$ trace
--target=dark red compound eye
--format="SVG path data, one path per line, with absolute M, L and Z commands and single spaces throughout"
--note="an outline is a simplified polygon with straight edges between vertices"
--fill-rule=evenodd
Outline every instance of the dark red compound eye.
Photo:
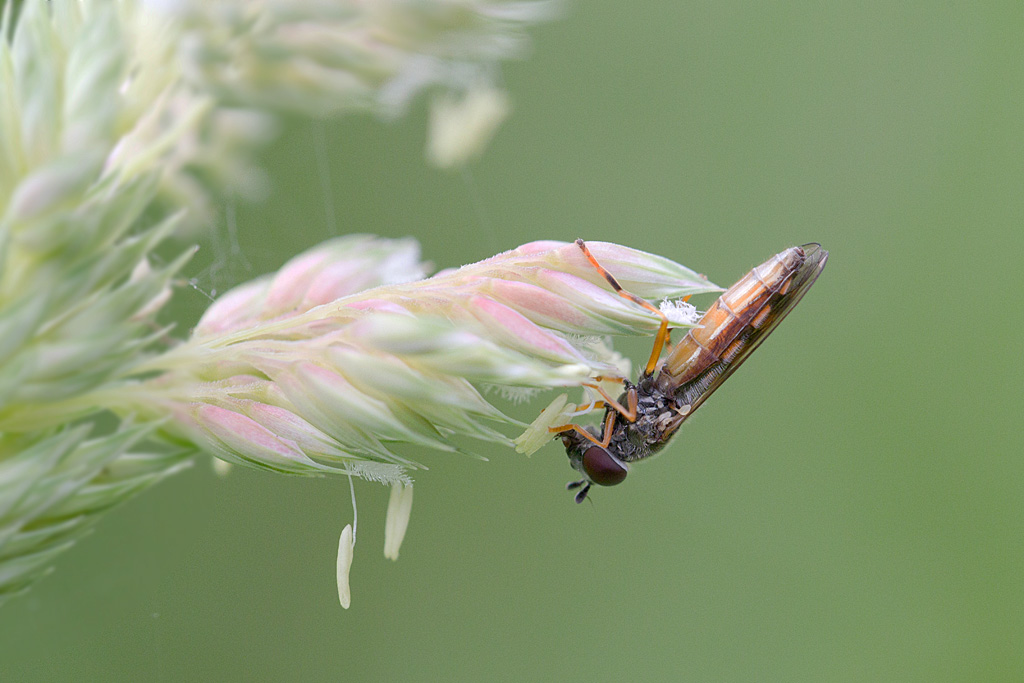
M 596 484 L 604 486 L 612 486 L 621 483 L 629 472 L 624 465 L 612 457 L 606 449 L 598 446 L 591 446 L 585 452 L 582 459 L 583 469 L 591 480 Z

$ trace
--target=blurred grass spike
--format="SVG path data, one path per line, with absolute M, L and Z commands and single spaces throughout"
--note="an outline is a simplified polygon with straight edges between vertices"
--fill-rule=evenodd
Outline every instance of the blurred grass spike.
M 0 601 L 26 588 L 106 510 L 182 467 L 199 446 L 235 463 L 306 474 L 343 469 L 370 480 L 407 485 L 410 462 L 389 450 L 382 435 L 442 446 L 448 436 L 437 431 L 438 415 L 424 415 L 394 402 L 386 435 L 364 430 L 343 435 L 327 414 L 299 416 L 285 393 L 321 379 L 320 388 L 356 398 L 374 378 L 351 373 L 357 355 L 332 354 L 353 376 L 327 375 L 315 362 L 277 363 L 249 348 L 253 376 L 247 383 L 220 366 L 208 374 L 235 377 L 235 386 L 207 382 L 214 399 L 149 407 L 146 416 L 115 398 L 174 343 L 159 316 L 193 248 L 169 243 L 207 230 L 225 196 L 258 197 L 266 188 L 253 152 L 270 138 L 280 114 L 332 115 L 361 110 L 392 117 L 402 113 L 414 95 L 425 90 L 462 95 L 471 86 L 492 89 L 501 61 L 522 54 L 527 26 L 546 18 L 547 3 L 432 0 L 414 2 L 181 0 L 177 2 L 28 0 L 4 3 L 0 28 Z M 254 283 L 211 311 L 197 330 L 197 338 L 242 329 L 372 287 L 424 277 L 415 242 L 354 237 L 336 243 L 344 258 L 317 251 L 321 263 L 294 262 L 273 281 Z M 475 417 L 451 421 L 452 427 L 495 441 L 497 433 L 474 420 L 497 415 L 474 391 L 455 382 L 450 402 Z M 166 420 L 189 423 L 199 436 L 190 441 L 159 425 Z M 413 393 L 417 375 L 394 368 L 396 383 Z M 265 321 L 245 317 L 255 299 Z M 281 373 L 275 385 L 261 368 Z
M 498 127 L 509 114 L 511 106 L 505 93 L 491 87 L 473 88 L 457 99 L 452 96 L 439 97 L 432 102 L 430 116 L 430 132 L 427 154 L 431 162 L 440 168 L 458 167 L 480 156 Z

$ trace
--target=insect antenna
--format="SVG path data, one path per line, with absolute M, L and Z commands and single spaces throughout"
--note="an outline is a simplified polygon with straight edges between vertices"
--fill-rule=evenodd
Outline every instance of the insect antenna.
M 586 499 L 592 484 L 587 483 L 575 496 L 575 501 L 577 504 L 582 503 Z

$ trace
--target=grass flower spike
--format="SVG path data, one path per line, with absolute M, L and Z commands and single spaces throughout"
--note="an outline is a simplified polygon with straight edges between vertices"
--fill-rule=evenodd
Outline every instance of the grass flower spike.
M 409 260 L 415 249 L 409 240 L 384 240 L 359 236 L 336 239 L 293 259 L 274 277 L 261 279 L 225 294 L 207 313 L 188 342 L 148 362 L 143 369 L 156 378 L 122 388 L 108 401 L 117 412 L 175 417 L 162 427 L 239 464 L 295 474 L 350 473 L 391 484 L 408 483 L 408 472 L 421 466 L 399 453 L 401 443 L 448 451 L 467 450 L 456 436 L 510 446 L 510 439 L 494 427 L 516 423 L 483 397 L 488 388 L 529 389 L 577 386 L 595 376 L 622 373 L 608 347 L 595 336 L 653 334 L 659 319 L 609 291 L 574 243 L 533 243 L 469 266 L 411 282 L 384 284 L 323 302 L 322 292 L 342 293 L 354 283 L 376 283 L 368 270 L 382 274 L 377 281 L 390 279 L 391 264 L 402 263 L 406 272 L 421 272 L 423 265 Z M 595 242 L 589 248 L 611 268 L 617 268 L 632 289 L 650 295 L 677 297 L 719 289 L 697 274 L 665 259 L 615 245 Z

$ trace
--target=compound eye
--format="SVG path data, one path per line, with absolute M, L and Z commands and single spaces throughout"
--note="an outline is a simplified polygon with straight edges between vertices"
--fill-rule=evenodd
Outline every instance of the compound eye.
M 596 484 L 604 486 L 612 486 L 621 483 L 629 472 L 624 465 L 612 457 L 606 449 L 598 446 L 591 446 L 585 452 L 582 459 L 583 469 L 591 480 Z

